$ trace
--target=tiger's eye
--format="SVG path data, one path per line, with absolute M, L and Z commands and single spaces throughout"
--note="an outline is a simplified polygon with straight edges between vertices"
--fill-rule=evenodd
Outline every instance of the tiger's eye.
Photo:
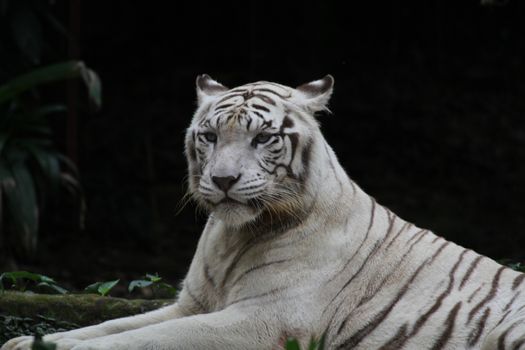
M 255 144 L 263 144 L 269 141 L 273 135 L 269 133 L 259 133 L 258 136 L 257 134 L 253 140 L 254 145 Z
M 217 135 L 215 133 L 211 132 L 207 132 L 203 134 L 206 140 L 211 143 L 215 143 L 217 140 Z

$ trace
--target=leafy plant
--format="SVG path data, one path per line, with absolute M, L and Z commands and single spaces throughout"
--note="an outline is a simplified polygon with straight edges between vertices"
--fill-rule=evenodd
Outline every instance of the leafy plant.
M 13 79 L 7 83 L 0 86 L 0 219 L 0 239 L 6 240 L 9 245 L 16 248 L 23 253 L 32 253 L 36 248 L 41 207 L 45 195 L 54 194 L 61 186 L 67 188 L 78 196 L 83 204 L 83 197 L 75 166 L 70 160 L 54 148 L 52 140 L 52 131 L 46 116 L 66 111 L 63 105 L 40 105 L 38 99 L 24 100 L 27 96 L 23 93 L 45 83 L 80 77 L 86 85 L 90 99 L 98 107 L 101 103 L 101 84 L 96 74 L 79 61 L 69 61 L 43 67 Z M 83 214 L 83 205 L 79 205 Z
M 164 291 L 168 293 L 170 297 L 174 297 L 177 291 L 176 288 L 169 284 L 164 282 L 162 282 L 162 278 L 156 274 L 146 274 L 144 278 L 139 280 L 135 280 L 131 281 L 128 287 L 128 291 L 131 293 L 134 289 L 139 288 L 151 288 L 153 292 Z
M 40 315 L 36 315 L 32 317 L 19 317 L 11 315 L 4 315 L 0 314 L 0 346 L 12 338 L 25 335 L 30 335 L 34 334 L 38 335 L 47 334 L 65 331 L 81 327 L 77 324 L 71 323 Z
M 324 335 L 318 340 L 314 338 L 311 338 L 307 349 L 310 350 L 324 350 L 325 337 Z M 286 341 L 284 350 L 301 350 L 300 344 L 299 343 L 296 339 L 292 338 L 291 338 Z
M 57 349 L 57 345 L 51 342 L 45 342 L 43 341 L 42 336 L 39 335 L 34 337 L 34 340 L 32 344 L 32 350 L 55 350 Z
M 516 262 L 510 259 L 503 259 L 498 261 L 499 263 L 508 267 L 516 271 L 520 272 L 525 273 L 525 264 L 520 262 Z
M 102 282 L 97 282 L 90 285 L 85 288 L 86 293 L 91 293 L 98 294 L 102 296 L 106 296 L 120 281 L 118 278 L 117 280 Z
M 514 270 L 525 273 L 525 264 L 519 262 L 517 263 L 511 263 L 507 264 L 507 266 Z
M 14 271 L 12 272 L 5 272 L 0 275 L 0 292 L 4 292 L 4 283 L 9 282 L 11 288 L 17 290 L 21 291 L 25 291 L 29 286 L 33 286 L 40 289 L 45 289 L 50 290 L 56 293 L 63 294 L 67 293 L 67 290 L 61 287 L 51 278 L 44 275 L 29 272 L 25 271 Z

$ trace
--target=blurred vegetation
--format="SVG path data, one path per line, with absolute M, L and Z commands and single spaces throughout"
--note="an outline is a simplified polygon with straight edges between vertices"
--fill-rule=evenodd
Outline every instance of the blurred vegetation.
M 45 275 L 26 271 L 11 271 L 9 272 L 4 272 L 0 274 L 0 297 L 5 290 L 26 292 L 27 291 L 49 294 L 65 294 L 70 292 L 67 289 L 57 284 L 55 280 Z M 177 289 L 170 284 L 163 281 L 163 278 L 157 274 L 147 274 L 140 279 L 130 281 L 126 288 L 127 296 L 133 295 L 134 298 L 138 295 L 135 291 L 140 290 L 140 297 L 148 299 L 156 298 L 160 299 L 164 298 L 169 299 L 176 297 Z M 99 281 L 92 283 L 83 289 L 82 293 L 95 294 L 102 296 L 107 296 L 118 285 L 122 283 L 119 279 L 108 281 Z
M 35 336 L 31 349 L 34 350 L 56 350 L 57 346 L 57 345 L 51 342 L 44 342 L 41 336 Z
M 325 347 L 325 339 L 324 335 L 319 339 L 312 338 L 309 342 L 308 346 L 306 348 L 302 349 L 298 340 L 293 338 L 287 339 L 284 349 L 287 350 L 323 350 Z
M 46 40 L 46 34 L 60 35 L 64 38 L 68 35 L 63 26 L 53 15 L 51 9 L 51 2 L 32 0 L 0 0 L 0 257 L 0 264 L 9 262 L 13 255 L 27 257 L 34 254 L 37 247 L 40 217 L 46 204 L 64 188 L 78 199 L 80 213 L 79 224 L 81 224 L 84 208 L 82 190 L 78 180 L 77 168 L 72 161 L 59 151 L 55 145 L 50 117 L 59 114 L 64 115 L 66 108 L 63 104 L 51 103 L 45 91 L 54 88 L 49 84 L 44 89 L 42 85 L 73 78 L 81 78 L 87 86 L 90 99 L 97 108 L 101 103 L 101 84 L 96 74 L 79 61 L 70 61 L 52 64 L 42 65 L 43 61 L 55 60 L 60 50 L 52 50 L 51 40 Z
M 82 77 L 88 88 L 90 96 L 96 104 L 100 105 L 100 83 L 95 73 L 84 66 L 82 62 L 71 61 L 52 65 L 36 69 L 31 72 L 15 78 L 0 87 L 0 197 L 2 201 L 0 216 L 2 217 L 0 238 L 4 247 L 11 248 L 21 254 L 31 255 L 35 250 L 37 245 L 39 215 L 41 204 L 45 202 L 45 197 L 58 191 L 60 186 L 68 187 L 70 191 L 82 199 L 80 185 L 76 177 L 76 168 L 72 161 L 55 149 L 51 138 L 52 130 L 46 118 L 49 114 L 66 111 L 64 105 L 47 105 L 33 98 L 27 100 L 20 96 L 25 91 L 34 89 L 44 83 L 76 77 Z
M 71 293 L 59 285 L 54 279 L 44 275 L 25 271 L 13 271 L 0 274 L 0 346 L 8 340 L 14 337 L 24 335 L 43 335 L 99 323 L 103 321 L 145 312 L 171 303 L 175 294 L 175 288 L 164 282 L 158 274 L 147 274 L 143 279 L 131 281 L 127 288 L 129 297 L 137 288 L 146 292 L 139 295 L 142 299 L 135 298 L 138 294 L 134 293 L 132 300 L 110 297 L 109 293 L 120 281 L 95 282 L 79 293 Z
M 67 290 L 61 287 L 51 278 L 44 275 L 29 272 L 25 271 L 14 271 L 12 272 L 5 272 L 0 275 L 0 293 L 2 293 L 6 290 L 4 284 L 7 282 L 10 288 L 16 290 L 20 291 L 24 291 L 33 284 L 37 288 L 46 290 L 50 290 L 55 293 L 63 294 L 67 293 Z

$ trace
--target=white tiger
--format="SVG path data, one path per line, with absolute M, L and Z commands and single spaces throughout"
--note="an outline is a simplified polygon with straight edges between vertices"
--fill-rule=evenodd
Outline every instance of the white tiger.
M 186 151 L 189 167 L 190 191 L 199 203 L 209 209 L 210 215 L 176 304 L 146 314 L 105 322 L 99 325 L 47 336 L 46 340 L 57 342 L 60 349 L 86 350 L 91 349 L 282 349 L 283 340 L 292 335 L 305 345 L 310 338 L 324 335 L 327 349 L 525 349 L 525 276 L 401 219 L 366 194 L 348 177 L 320 132 L 314 113 L 325 109 L 334 85 L 331 76 L 295 88 L 268 82 L 257 82 L 229 90 L 204 74 L 197 79 L 198 107 L 186 135 Z M 1 350 L 29 349 L 30 338 L 22 337 L 9 341 Z

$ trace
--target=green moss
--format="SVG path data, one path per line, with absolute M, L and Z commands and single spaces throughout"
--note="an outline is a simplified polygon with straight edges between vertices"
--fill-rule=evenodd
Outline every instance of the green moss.
M 73 295 L 47 295 L 17 292 L 5 292 L 0 294 L 0 345 L 12 337 L 23 335 L 46 334 L 96 324 L 111 319 L 137 314 L 156 309 L 171 303 L 171 300 L 131 300 L 87 294 Z

